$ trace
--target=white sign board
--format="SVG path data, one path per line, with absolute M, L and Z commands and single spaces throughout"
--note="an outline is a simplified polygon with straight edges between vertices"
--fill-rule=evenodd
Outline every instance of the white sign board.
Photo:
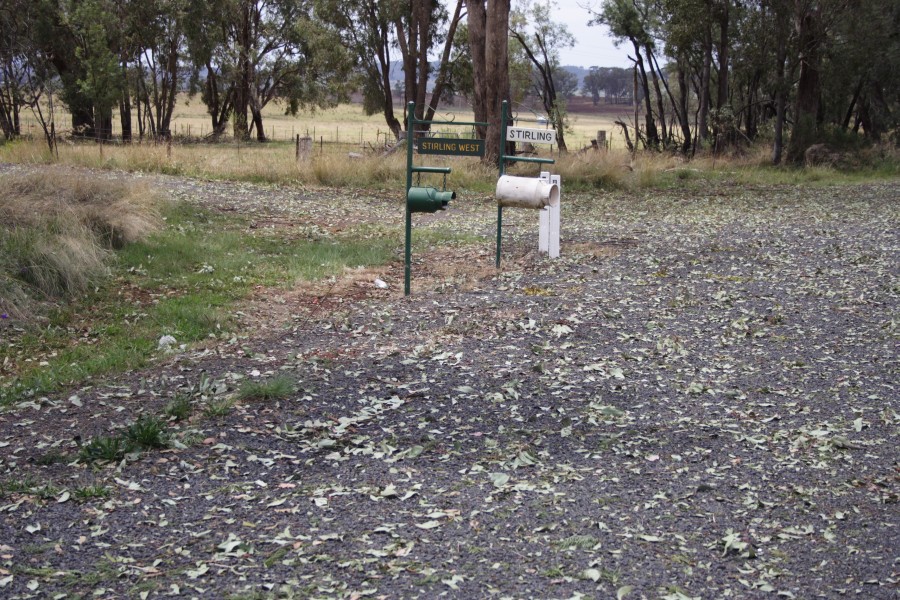
M 552 129 L 533 129 L 514 127 L 507 127 L 507 140 L 511 142 L 520 142 L 536 144 L 556 144 L 556 131 Z

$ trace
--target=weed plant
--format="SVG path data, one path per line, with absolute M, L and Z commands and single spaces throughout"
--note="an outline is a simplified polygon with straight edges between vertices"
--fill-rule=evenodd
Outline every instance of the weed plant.
M 169 418 L 177 422 L 187 419 L 190 415 L 193 409 L 190 395 L 187 394 L 177 393 L 174 398 L 167 403 L 164 409 L 164 414 Z
M 91 439 L 81 447 L 79 455 L 82 461 L 89 463 L 98 461 L 113 462 L 121 460 L 127 454 L 131 451 L 131 447 L 127 440 L 119 436 L 98 436 Z
M 293 380 L 284 376 L 280 376 L 268 380 L 258 381 L 246 381 L 240 386 L 237 396 L 238 400 L 276 400 L 286 398 L 296 390 L 296 386 Z
M 222 398 L 210 401 L 204 409 L 204 415 L 209 418 L 215 419 L 227 416 L 233 409 L 235 402 L 234 398 Z
M 129 426 L 125 432 L 124 437 L 127 446 L 134 449 L 143 450 L 163 448 L 167 446 L 164 423 L 158 418 L 153 416 L 141 415 L 136 422 Z
M 83 502 L 93 499 L 100 499 L 107 498 L 110 494 L 110 490 L 104 486 L 100 485 L 78 486 L 73 491 L 73 496 L 78 500 Z

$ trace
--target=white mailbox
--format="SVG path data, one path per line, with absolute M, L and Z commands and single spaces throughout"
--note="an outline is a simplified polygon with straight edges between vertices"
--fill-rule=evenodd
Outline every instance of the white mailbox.
M 549 206 L 558 206 L 560 198 L 559 185 L 551 182 L 549 178 L 530 178 L 505 175 L 498 178 L 495 195 L 499 205 L 503 207 L 516 207 L 540 210 Z

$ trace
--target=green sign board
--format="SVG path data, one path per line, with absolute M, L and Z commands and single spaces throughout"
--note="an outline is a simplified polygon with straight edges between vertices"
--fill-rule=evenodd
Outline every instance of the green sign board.
M 484 140 L 480 139 L 433 138 L 424 138 L 419 141 L 418 150 L 420 154 L 452 155 L 473 156 L 484 156 Z

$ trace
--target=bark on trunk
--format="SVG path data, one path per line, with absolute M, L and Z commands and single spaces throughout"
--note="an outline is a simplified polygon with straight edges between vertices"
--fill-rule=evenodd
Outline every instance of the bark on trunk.
M 251 47 L 251 9 L 249 0 L 241 0 L 241 20 L 238 35 L 238 78 L 234 94 L 234 111 L 233 134 L 236 140 L 247 140 L 249 133 L 247 115 L 250 100 L 251 72 L 251 61 L 250 57 Z
M 703 59 L 700 77 L 699 107 L 698 112 L 698 136 L 701 141 L 706 141 L 709 137 L 708 119 L 711 96 L 711 92 L 710 88 L 711 82 L 712 58 L 712 39 L 711 26 L 708 22 L 704 33 L 703 54 Z
M 457 0 L 455 11 L 450 23 L 442 55 L 438 74 L 432 94 L 431 100 L 425 118 L 427 120 L 432 120 L 446 84 L 450 61 L 450 56 L 456 31 L 461 18 L 461 13 L 463 5 L 463 0 Z
M 650 93 L 649 85 L 644 63 L 640 50 L 640 46 L 636 40 L 632 40 L 633 45 L 635 52 L 635 60 L 637 65 L 645 101 L 645 110 L 646 144 L 649 148 L 658 149 L 659 145 L 659 136 L 653 114 L 652 107 L 652 101 Z
M 261 110 L 251 109 L 252 117 L 253 121 L 253 125 L 256 131 L 256 137 L 258 142 L 266 142 L 267 138 L 265 134 L 262 117 Z
M 718 47 L 718 64 L 719 68 L 718 72 L 717 109 L 721 111 L 728 103 L 729 60 L 729 44 L 730 0 L 723 0 L 722 7 L 719 17 L 720 35 Z
M 123 87 L 123 96 L 120 102 L 120 119 L 122 131 L 122 139 L 123 143 L 130 143 L 132 140 L 132 128 L 131 101 L 129 87 L 127 79 L 127 64 L 124 60 L 122 63 L 122 72 L 124 84 Z
M 508 53 L 508 33 L 510 6 L 510 0 L 489 0 L 486 22 L 485 57 L 485 77 L 486 91 L 485 98 L 487 114 L 486 119 L 489 124 L 486 132 L 485 153 L 484 162 L 495 165 L 504 148 L 500 148 L 500 127 L 505 127 L 507 123 L 501 123 L 501 101 L 510 99 Z
M 775 166 L 782 162 L 783 146 L 783 134 L 786 115 L 787 94 L 786 83 L 786 69 L 788 34 L 787 27 L 782 23 L 783 19 L 775 18 L 779 24 L 776 37 L 776 64 L 775 117 L 772 162 Z
M 819 111 L 821 47 L 822 43 L 821 16 L 817 7 L 806 10 L 800 15 L 798 36 L 800 52 L 800 73 L 794 110 L 794 122 L 788 149 L 788 161 L 797 164 L 803 162 L 806 149 L 815 142 L 817 135 L 817 119 Z
M 473 73 L 473 96 L 472 100 L 475 122 L 487 122 L 486 88 L 487 90 L 486 69 L 486 11 L 485 0 L 468 0 L 467 4 L 468 16 L 467 21 L 469 32 L 469 42 Z M 479 138 L 486 138 L 486 127 L 476 127 L 476 132 Z
M 664 105 L 664 101 L 659 82 L 659 78 L 657 75 L 657 68 L 654 68 L 654 64 L 655 58 L 649 45 L 646 49 L 647 55 L 652 77 L 654 89 L 657 100 L 658 116 L 662 137 L 663 144 L 667 146 L 669 139 L 669 134 L 667 130 L 667 126 Z

